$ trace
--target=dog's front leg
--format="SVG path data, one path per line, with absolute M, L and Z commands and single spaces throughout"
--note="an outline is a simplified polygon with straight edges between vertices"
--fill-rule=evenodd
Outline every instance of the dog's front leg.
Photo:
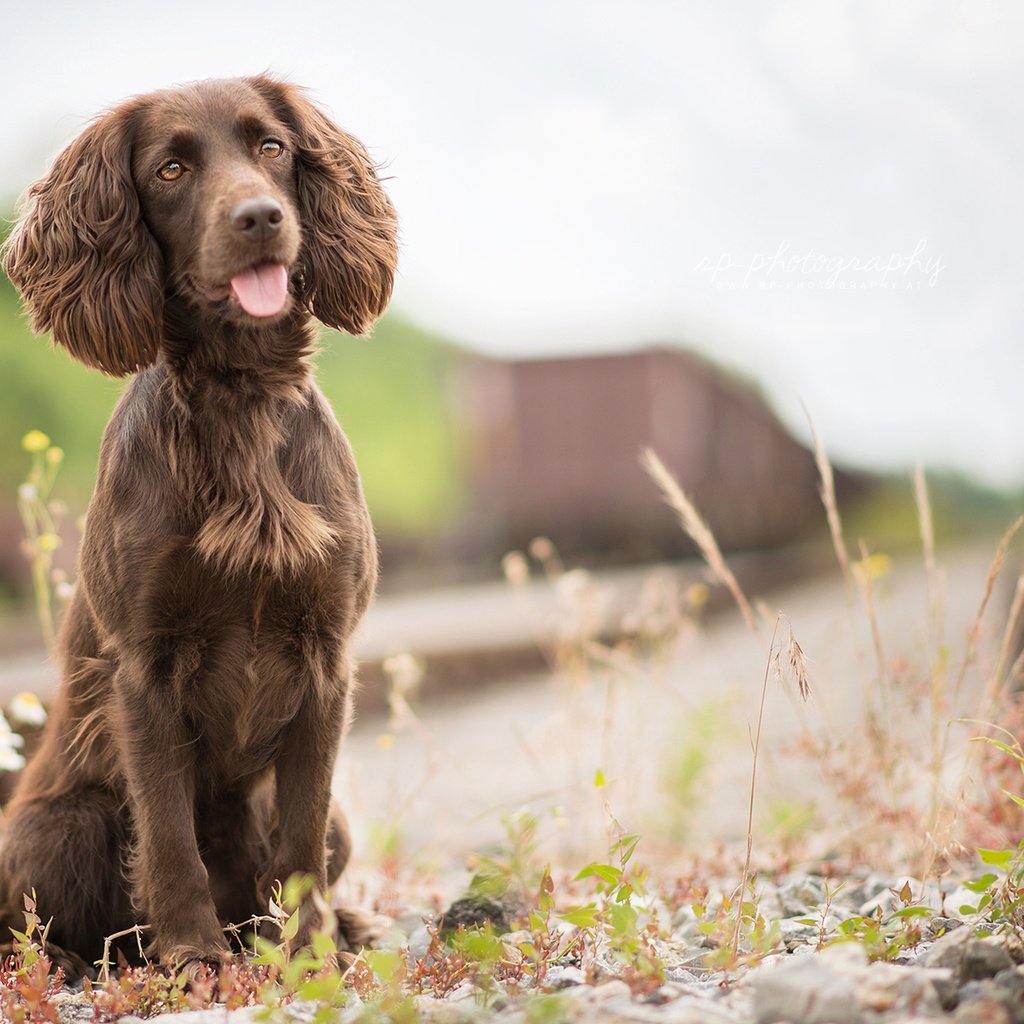
M 113 682 L 117 698 L 114 728 L 122 769 L 126 778 L 135 842 L 132 868 L 133 896 L 143 920 L 151 927 L 150 950 L 164 962 L 179 965 L 192 961 L 216 961 L 228 952 L 209 889 L 208 876 L 199 852 L 195 829 L 195 749 L 166 680 L 142 663 L 122 663 Z
M 328 694 L 310 693 L 289 725 L 275 767 L 278 828 L 276 846 L 271 864 L 261 879 L 261 894 L 265 899 L 276 881 L 282 882 L 297 873 L 311 877 L 318 892 L 322 894 L 327 886 L 326 847 L 331 798 L 331 780 L 345 717 L 346 689 Z M 314 929 L 332 927 L 334 923 L 323 920 L 311 898 L 301 909 L 299 930 L 292 944 L 296 947 L 308 945 Z

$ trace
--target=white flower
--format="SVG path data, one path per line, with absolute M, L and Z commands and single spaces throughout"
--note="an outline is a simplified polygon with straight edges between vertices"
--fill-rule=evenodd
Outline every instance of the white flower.
M 25 767 L 26 761 L 24 757 L 16 750 L 10 747 L 0 746 L 0 771 L 17 771 Z
M 24 725 L 41 726 L 45 723 L 47 716 L 46 710 L 39 698 L 33 692 L 21 692 L 14 697 L 7 710 L 17 725 Z

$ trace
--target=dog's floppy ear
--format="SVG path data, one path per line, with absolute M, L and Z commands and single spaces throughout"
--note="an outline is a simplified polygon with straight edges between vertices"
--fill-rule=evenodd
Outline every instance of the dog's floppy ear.
M 36 332 L 52 331 L 53 338 L 81 362 L 120 377 L 154 361 L 162 327 L 163 283 L 162 259 L 156 243 L 144 224 L 131 173 L 130 111 L 121 107 L 98 118 L 56 158 L 47 176 L 29 188 L 25 210 L 3 249 L 3 267 L 22 295 Z
M 300 88 L 262 76 L 248 80 L 266 99 L 294 133 L 298 203 L 303 241 L 300 255 L 303 299 L 321 322 L 357 334 L 365 334 L 385 309 L 390 298 L 397 259 L 397 217 L 365 149 L 359 141 L 333 123 L 307 99 Z

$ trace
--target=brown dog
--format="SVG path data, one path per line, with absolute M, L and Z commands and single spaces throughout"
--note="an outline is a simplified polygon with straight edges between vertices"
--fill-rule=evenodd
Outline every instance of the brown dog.
M 24 772 L 10 805 L 0 858 L 0 923 L 21 925 L 22 893 L 36 889 L 40 915 L 54 918 L 50 938 L 72 970 L 100 955 L 104 936 L 140 921 L 150 925 L 151 950 L 166 963 L 219 959 L 227 949 L 221 925 L 263 912 L 274 880 L 310 872 L 322 890 L 341 871 L 348 856 L 347 831 L 331 827 L 331 773 L 353 695 L 349 639 L 376 585 L 376 548 L 351 449 L 312 376 L 309 360 L 317 335 L 310 313 L 326 324 L 363 334 L 388 304 L 396 259 L 396 218 L 363 146 L 328 120 L 293 86 L 260 77 L 203 83 L 133 99 L 97 119 L 57 158 L 48 176 L 30 188 L 28 205 L 4 252 L 4 267 L 22 295 L 35 323 L 80 360 L 115 376 L 137 372 L 106 429 L 81 552 L 79 582 L 61 633 L 62 683 L 39 750 Z M 311 903 L 296 941 L 302 945 L 319 922 Z

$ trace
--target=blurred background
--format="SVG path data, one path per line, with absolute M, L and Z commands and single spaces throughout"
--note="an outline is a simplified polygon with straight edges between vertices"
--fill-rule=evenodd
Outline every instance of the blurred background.
M 759 588 L 814 572 L 829 544 L 811 441 L 812 419 L 832 459 L 849 538 L 892 552 L 919 541 L 909 473 L 925 465 L 939 540 L 964 545 L 1001 531 L 1024 504 L 1024 288 L 1024 135 L 1018 102 L 1024 88 L 1024 8 L 1013 2 L 944 3 L 820 0 L 769 2 L 532 2 L 505 7 L 452 0 L 431 3 L 180 3 L 169 5 L 51 3 L 9 5 L 4 18 L 8 97 L 0 107 L 0 207 L 8 230 L 21 192 L 92 115 L 130 95 L 196 79 L 269 72 L 298 83 L 379 160 L 402 224 L 401 266 L 391 310 L 368 340 L 326 332 L 317 375 L 356 451 L 383 553 L 382 593 L 364 637 L 371 709 L 374 679 L 420 678 L 426 663 L 442 681 L 537 668 L 534 626 L 557 643 L 549 612 L 589 613 L 577 579 L 525 611 L 502 595 L 501 571 L 520 584 L 529 564 L 502 556 L 524 548 L 548 580 L 583 565 L 624 586 L 617 613 L 673 607 L 630 567 L 690 559 L 695 552 L 637 458 L 652 445 Z M 101 432 L 121 387 L 30 335 L 11 284 L 0 274 L 0 651 L 4 694 L 45 676 L 15 493 L 31 466 L 21 438 L 38 429 L 66 453 L 53 494 L 63 515 L 57 579 L 73 580 L 77 522 L 89 499 Z M 706 600 L 685 569 L 686 616 Z
M 131 94 L 199 78 L 269 71 L 308 86 L 314 98 L 366 142 L 383 168 L 402 221 L 402 261 L 392 310 L 371 340 L 329 337 L 320 360 L 320 379 L 355 446 L 385 554 L 384 586 L 495 573 L 501 552 L 543 533 L 569 554 L 596 563 L 680 555 L 686 546 L 635 459 L 642 444 L 654 444 L 729 548 L 788 543 L 820 527 L 805 406 L 839 467 L 841 494 L 890 500 L 883 478 L 921 462 L 941 476 L 962 526 L 1024 481 L 1024 406 L 1018 394 L 1024 364 L 1022 272 L 1024 138 L 1017 109 L 1024 13 L 1012 3 L 900 4 L 802 0 L 769 4 L 523 3 L 512 14 L 464 3 L 218 4 L 183 3 L 146 10 L 116 1 L 95 10 L 60 1 L 12 10 L 6 20 L 9 80 L 21 83 L 0 112 L 0 204 L 5 211 L 91 115 Z M 99 435 L 120 388 L 29 336 L 8 281 L 0 281 L 0 488 L 11 497 L 28 464 L 19 438 L 38 427 L 67 452 L 58 492 L 74 516 L 88 502 Z M 13 500 L 0 501 L 0 593 L 15 601 L 27 580 Z

